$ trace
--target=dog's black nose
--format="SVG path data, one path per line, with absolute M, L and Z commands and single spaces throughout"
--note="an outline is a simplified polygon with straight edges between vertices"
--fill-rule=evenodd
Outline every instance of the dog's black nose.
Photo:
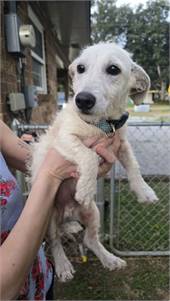
M 87 112 L 94 107 L 96 100 L 95 96 L 94 96 L 91 94 L 87 92 L 81 92 L 79 93 L 78 93 L 75 99 L 76 104 L 79 109 L 83 112 Z

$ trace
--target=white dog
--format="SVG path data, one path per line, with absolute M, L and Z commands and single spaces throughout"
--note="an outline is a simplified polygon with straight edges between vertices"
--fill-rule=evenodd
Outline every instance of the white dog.
M 74 97 L 62 111 L 58 114 L 52 125 L 45 134 L 41 136 L 39 142 L 34 144 L 33 157 L 31 169 L 33 181 L 48 149 L 52 147 L 56 148 L 65 158 L 77 164 L 80 176 L 78 180 L 76 188 L 75 201 L 66 205 L 62 222 L 64 226 L 64 218 L 70 216 L 72 220 L 80 221 L 85 227 L 85 233 L 84 242 L 86 246 L 94 252 L 101 262 L 103 266 L 111 270 L 125 266 L 126 262 L 107 251 L 100 242 L 98 234 L 100 225 L 99 212 L 94 201 L 96 190 L 96 183 L 99 161 L 97 154 L 92 150 L 86 147 L 81 141 L 85 138 L 95 136 L 101 137 L 121 126 L 129 95 L 133 100 L 135 104 L 141 104 L 150 85 L 150 81 L 148 76 L 142 68 L 133 62 L 129 54 L 114 43 L 100 43 L 96 45 L 88 47 L 82 51 L 81 55 L 70 65 L 69 69 L 73 82 Z M 151 203 L 157 201 L 157 197 L 152 189 L 146 184 L 141 175 L 138 164 L 126 137 L 126 126 L 116 130 L 119 132 L 121 143 L 119 154 L 119 159 L 126 170 L 131 189 L 136 193 L 139 202 L 147 202 Z M 65 281 L 73 277 L 74 269 L 65 254 L 60 240 L 61 234 L 61 222 L 59 218 L 57 209 L 55 207 L 51 224 L 49 228 L 49 234 L 52 240 L 52 252 L 54 257 L 56 273 L 61 281 Z

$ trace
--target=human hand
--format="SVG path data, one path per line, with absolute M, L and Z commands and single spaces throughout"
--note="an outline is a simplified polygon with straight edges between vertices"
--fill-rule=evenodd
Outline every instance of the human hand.
M 76 165 L 66 160 L 56 149 L 52 148 L 50 149 L 49 149 L 41 166 L 38 174 L 47 176 L 52 179 L 61 182 L 65 179 L 77 176 L 77 170 Z
M 96 147 L 96 151 L 100 156 L 102 159 L 99 166 L 98 175 L 99 177 L 103 176 L 108 173 L 108 171 L 112 168 L 113 162 L 114 164 L 117 159 L 117 157 L 120 146 L 120 139 L 117 133 L 111 138 L 105 138 L 105 142 L 104 140 L 103 143 L 100 144 L 100 142 Z
M 117 159 L 116 157 L 118 153 L 120 145 L 120 139 L 117 133 L 115 133 L 115 135 L 111 137 L 106 137 L 99 139 L 95 138 L 97 137 L 87 138 L 88 139 L 84 140 L 84 144 L 88 147 L 89 147 L 96 151 L 96 152 L 101 158 L 98 174 L 99 177 L 105 175 L 111 168 L 113 164 Z

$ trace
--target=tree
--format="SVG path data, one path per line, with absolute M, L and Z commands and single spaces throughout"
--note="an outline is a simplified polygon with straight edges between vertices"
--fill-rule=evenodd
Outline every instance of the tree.
M 116 7 L 116 0 L 99 0 L 94 3 L 96 9 L 92 15 L 92 40 L 93 42 L 114 40 L 120 44 L 132 54 L 135 61 L 143 66 L 150 76 L 152 84 L 152 88 L 162 90 L 162 98 L 163 100 L 165 87 L 168 87 L 168 63 L 169 59 L 168 54 L 168 39 L 169 25 L 168 18 L 169 10 L 168 1 L 164 0 L 156 0 L 148 1 L 145 7 L 141 4 L 134 10 L 126 4 L 120 7 Z

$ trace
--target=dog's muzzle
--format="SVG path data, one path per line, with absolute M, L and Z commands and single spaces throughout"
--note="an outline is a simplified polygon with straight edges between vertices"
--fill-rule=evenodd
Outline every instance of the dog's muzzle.
M 75 99 L 76 106 L 78 107 L 81 112 L 85 114 L 89 114 L 91 109 L 93 108 L 96 102 L 96 97 L 91 94 L 87 92 L 82 92 L 78 93 Z

